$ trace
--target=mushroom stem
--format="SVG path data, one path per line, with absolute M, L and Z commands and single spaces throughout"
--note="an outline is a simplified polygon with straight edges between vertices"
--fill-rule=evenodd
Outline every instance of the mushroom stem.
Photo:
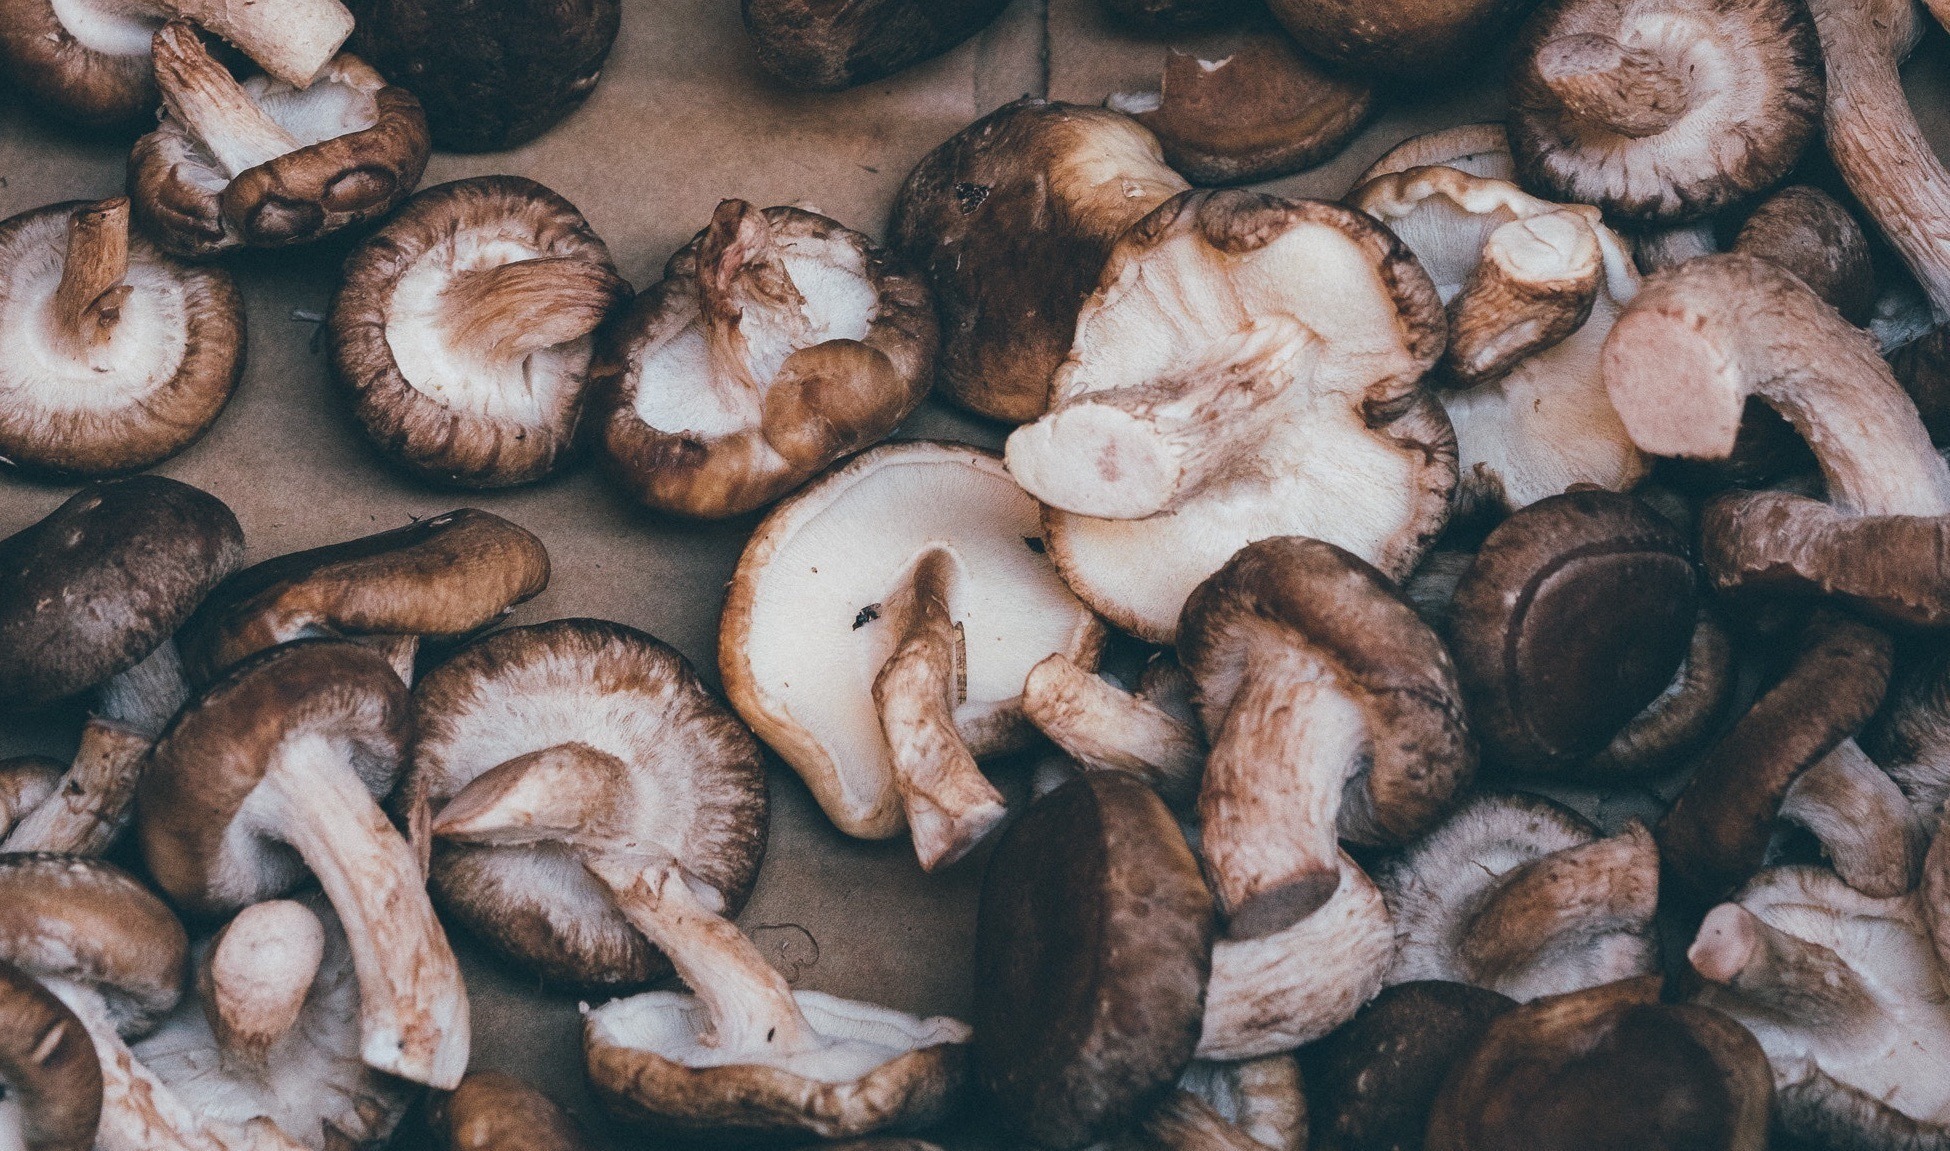
M 1615 931 L 1642 931 L 1657 911 L 1659 856 L 1656 844 L 1646 827 L 1634 819 L 1621 834 L 1553 853 L 1509 872 L 1467 922 L 1459 948 L 1460 957 L 1479 985 L 1489 985 L 1514 971 L 1546 957 L 1556 946 Z
M 209 54 L 191 24 L 173 20 L 154 35 L 152 55 L 158 87 L 168 113 L 183 123 L 191 135 L 207 149 L 229 178 L 300 148 L 299 141 L 265 113 L 224 66 Z
M 765 212 L 742 200 L 728 199 L 718 205 L 699 245 L 697 256 L 699 302 L 712 363 L 718 376 L 744 384 L 754 402 L 760 402 L 766 383 L 753 375 L 753 352 L 745 335 L 744 320 L 750 312 L 755 326 L 792 350 L 810 343 L 810 323 L 806 314 L 806 301 L 790 275 Z
M 1449 369 L 1457 382 L 1468 388 L 1498 380 L 1525 358 L 1554 346 L 1579 329 L 1589 317 L 1604 279 L 1604 261 L 1598 241 L 1588 221 L 1576 211 L 1560 210 L 1504 223 L 1489 234 L 1479 262 L 1448 307 L 1451 336 L 1446 358 Z
M 1646 48 L 1625 45 L 1603 34 L 1577 34 L 1555 39 L 1540 49 L 1534 65 L 1541 80 L 1559 100 L 1568 116 L 1587 126 L 1633 138 L 1645 138 L 1666 131 L 1688 110 L 1689 94 L 1685 70 Z
M 10 832 L 21 820 L 44 804 L 55 794 L 64 773 L 57 762 L 38 757 L 26 756 L 0 761 L 0 842 L 4 842 Z
M 1781 804 L 1780 817 L 1806 827 L 1823 845 L 1837 874 L 1850 886 L 1871 897 L 1890 898 L 1908 893 L 1918 882 L 1925 845 L 1924 834 L 1899 786 L 1851 740 L 1846 740 L 1794 781 Z
M 354 15 L 338 0 L 280 0 L 276 3 L 240 3 L 235 0 L 159 0 L 162 10 L 191 20 L 236 46 L 274 77 L 301 89 L 308 87 L 336 55 L 354 28 Z
M 1845 1024 L 1877 1011 L 1875 1001 L 1853 968 L 1828 948 L 1776 929 L 1735 902 L 1718 905 L 1707 915 L 1686 957 L 1702 977 L 1754 1006 L 1790 1020 L 1803 1027 L 1832 1027 Z
M 576 257 L 541 257 L 457 273 L 442 293 L 442 318 L 449 337 L 456 345 L 475 349 L 496 362 L 516 362 L 537 351 L 585 338 L 600 324 L 619 295 L 620 280 L 613 271 L 594 261 Z
M 980 771 L 956 726 L 954 713 L 965 690 L 965 655 L 949 602 L 958 562 L 950 552 L 937 546 L 920 554 L 905 585 L 882 608 L 899 639 L 874 680 L 873 695 L 890 752 L 895 786 L 900 792 L 920 865 L 930 871 L 952 864 L 970 850 L 1006 813 L 1003 797 Z
M 1182 806 L 1195 796 L 1206 751 L 1202 737 L 1194 728 L 1141 695 L 1125 692 L 1094 673 L 1085 671 L 1066 655 L 1057 652 L 1034 666 L 1025 682 L 1022 701 L 1024 715 L 1065 752 L 1087 769 L 1124 771 L 1138 776 L 1174 806 Z
M 76 757 L 52 796 L 19 821 L 0 843 L 0 854 L 39 852 L 92 856 L 103 854 L 126 824 L 140 777 L 142 763 L 152 744 L 151 737 L 100 717 L 91 717 L 84 728 Z
M 324 955 L 325 935 L 322 923 L 306 905 L 291 900 L 272 900 L 245 908 L 216 937 L 198 972 L 198 986 L 203 1008 L 224 1058 L 244 1068 L 263 1069 L 273 1046 L 288 1033 L 302 1011 Z
M 1268 1151 L 1264 1147 L 1218 1113 L 1212 1106 L 1186 1090 L 1175 1089 L 1145 1117 L 1141 1125 L 1143 1133 L 1160 1151 Z
M 132 287 L 123 283 L 128 271 L 128 254 L 130 201 L 125 197 L 116 197 L 78 209 L 70 217 L 67 245 L 61 278 L 51 303 L 54 329 L 60 342 L 77 358 L 99 367 L 99 354 L 111 340 Z
M 1201 849 L 1228 920 L 1227 937 L 1236 940 L 1260 938 L 1283 930 L 1327 904 L 1341 883 L 1337 823 L 1345 782 L 1367 743 L 1367 727 L 1360 707 L 1341 690 L 1332 671 L 1300 649 L 1268 644 L 1248 657 L 1240 686 L 1210 751 L 1197 808 L 1202 831 Z
M 452 1090 L 466 1070 L 470 1036 L 467 998 L 453 953 L 429 903 L 415 854 L 389 822 L 359 777 L 324 739 L 306 735 L 285 744 L 249 801 L 261 827 L 278 832 L 315 874 L 343 924 L 359 985 L 362 1058 L 371 1068 L 443 1090 Z

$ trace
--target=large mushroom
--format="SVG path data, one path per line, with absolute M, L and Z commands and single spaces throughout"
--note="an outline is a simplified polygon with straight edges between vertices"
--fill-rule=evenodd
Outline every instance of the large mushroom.
M 1456 477 L 1454 435 L 1438 404 L 1418 383 L 1440 352 L 1444 322 L 1437 293 L 1410 253 L 1372 218 L 1342 206 L 1229 191 L 1188 192 L 1163 205 L 1121 239 L 1077 322 L 1074 347 L 1052 386 L 1050 413 L 1010 435 L 1006 457 L 1015 480 L 1045 505 L 1051 555 L 1079 596 L 1115 624 L 1148 640 L 1169 643 L 1188 594 L 1244 545 L 1277 535 L 1305 535 L 1344 547 L 1392 577 L 1406 576 L 1446 520 Z
M 355 56 L 342 53 L 323 65 L 307 88 L 273 75 L 238 81 L 223 64 L 214 59 L 188 24 L 175 20 L 156 31 L 152 57 L 165 111 L 159 126 L 137 142 L 130 158 L 130 190 L 136 216 L 146 233 L 163 249 L 188 258 L 206 258 L 241 247 L 281 247 L 309 243 L 386 214 L 417 186 L 430 152 L 426 124 L 418 102 Z
M 804 778 L 829 817 L 844 833 L 886 839 L 908 826 L 924 868 L 946 867 L 973 847 L 1004 814 L 1003 799 L 974 761 L 1025 746 L 1034 730 L 1022 714 L 1021 697 L 1030 669 L 1053 653 L 1094 668 L 1105 631 L 1066 587 L 1046 555 L 1036 504 L 1012 483 L 1000 460 L 981 449 L 943 442 L 889 444 L 864 453 L 775 508 L 750 540 L 734 573 L 720 633 L 719 660 L 728 696 L 746 722 Z
M 604 245 L 571 203 L 535 181 L 504 175 L 457 180 L 424 190 L 349 255 L 326 322 L 334 372 L 352 396 L 354 412 L 368 436 L 388 458 L 422 476 L 462 487 L 489 488 L 532 482 L 570 459 L 590 380 L 594 330 L 629 294 Z
M 88 476 L 139 470 L 173 455 L 198 438 L 217 418 L 242 374 L 245 324 L 242 300 L 230 276 L 222 270 L 187 266 L 130 231 L 130 201 L 120 197 L 92 203 L 60 202 L 0 221 L 0 335 L 14 351 L 0 367 L 0 459 L 30 470 Z
M 596 420 L 611 469 L 635 498 L 657 509 L 706 519 L 737 515 L 771 502 L 844 455 L 882 440 L 919 404 L 933 380 L 938 331 L 926 286 L 867 237 L 817 213 L 787 206 L 763 210 L 736 199 L 720 202 L 708 227 L 670 259 L 663 278 L 606 331 L 596 374 L 602 381 Z
M 775 78 L 794 88 L 831 91 L 873 82 L 944 53 L 981 31 L 1003 10 L 1008 0 L 742 0 L 741 11 L 760 65 Z
M 0 1146 L 28 1151 L 93 1151 L 102 1108 L 103 1078 L 93 1045 L 80 1018 L 30 975 L 0 959 Z

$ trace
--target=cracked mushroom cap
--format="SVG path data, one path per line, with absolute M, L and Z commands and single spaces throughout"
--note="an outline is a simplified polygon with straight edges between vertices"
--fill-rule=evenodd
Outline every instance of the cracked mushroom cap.
M 565 772 L 553 786 L 543 773 L 535 781 L 565 793 L 598 784 L 616 793 L 602 815 L 637 842 L 655 843 L 724 897 L 727 915 L 737 913 L 755 882 L 765 846 L 768 802 L 759 749 L 743 725 L 706 691 L 687 662 L 671 648 L 640 631 L 604 621 L 573 619 L 499 631 L 472 644 L 426 676 L 414 689 L 415 742 L 412 765 L 395 806 L 438 816 L 452 799 L 499 766 L 571 750 L 601 765 L 585 777 Z M 667 973 L 666 959 L 624 918 L 605 887 L 579 864 L 573 847 L 560 841 L 477 843 L 441 838 L 433 847 L 430 886 L 446 911 L 500 951 L 551 981 L 608 987 L 644 984 Z
M 930 280 L 941 321 L 942 343 L 936 383 L 946 398 L 981 415 L 1017 423 L 1036 419 L 1049 405 L 1051 380 L 1069 347 L 1079 311 L 1120 234 L 1187 184 L 1166 165 L 1157 139 L 1137 122 L 1112 110 L 1024 98 L 1000 108 L 937 147 L 917 165 L 901 188 L 890 229 L 897 252 Z
M 1011 435 L 1006 452 L 1012 476 L 1045 505 L 1051 555 L 1078 596 L 1113 623 L 1151 642 L 1170 642 L 1187 595 L 1245 544 L 1277 535 L 1311 536 L 1345 548 L 1394 577 L 1407 575 L 1446 520 L 1455 478 L 1455 437 L 1438 403 L 1418 383 L 1440 353 L 1444 321 L 1433 287 L 1409 251 L 1369 217 L 1339 205 L 1227 191 L 1185 193 L 1161 206 L 1120 240 L 1077 322 L 1074 346 L 1052 385 L 1050 413 Z
M 873 82 L 946 52 L 987 27 L 1006 6 L 1006 0 L 743 0 L 740 8 L 760 66 L 789 87 L 831 92 Z
M 418 102 L 352 54 L 337 55 L 306 88 L 272 76 L 255 76 L 240 82 L 203 47 L 187 24 L 175 21 L 156 33 L 153 53 L 165 110 L 160 126 L 138 141 L 131 155 L 129 182 L 136 215 L 145 232 L 168 252 L 197 260 L 242 247 L 276 248 L 309 243 L 386 214 L 419 184 L 429 153 L 427 126 Z
M 1387 983 L 1437 979 L 1471 983 L 1522 1001 L 1568 993 L 1657 970 L 1658 942 L 1653 921 L 1659 891 L 1659 852 L 1649 832 L 1634 819 L 1620 835 L 1605 838 L 1586 820 L 1547 799 L 1516 793 L 1478 795 L 1375 874 L 1395 921 L 1397 949 Z
M 1193 1058 L 1213 956 L 1214 906 L 1196 860 L 1163 801 L 1137 779 L 1116 773 L 1087 773 L 1037 801 L 1002 837 L 988 864 L 978 913 L 974 1016 L 977 1075 L 1012 1129 L 1041 1145 L 1061 1149 L 1081 1147 L 1125 1125 L 1161 1099 Z
M 720 636 L 719 659 L 728 697 L 746 722 L 805 779 L 829 817 L 848 835 L 880 839 L 898 834 L 906 820 L 925 863 L 942 866 L 963 854 L 1003 814 L 1001 799 L 972 761 L 1022 747 L 1035 731 L 1022 714 L 1021 698 L 1030 669 L 1049 655 L 1061 653 L 1092 669 L 1103 641 L 1103 625 L 1069 591 L 1046 556 L 1036 505 L 1014 485 L 997 457 L 968 445 L 924 441 L 890 444 L 865 452 L 776 507 L 748 543 L 732 581 Z
M 1351 188 L 1358 188 L 1382 176 L 1400 174 L 1415 168 L 1438 166 L 1452 168 L 1477 177 L 1508 182 L 1516 181 L 1515 164 L 1510 152 L 1507 130 L 1501 121 L 1466 124 L 1419 134 L 1405 139 L 1378 158 L 1354 182 Z
M 546 1094 L 514 1076 L 496 1071 L 470 1072 L 453 1093 L 433 1104 L 430 1124 L 446 1151 L 585 1151 L 587 1145 L 572 1118 Z
M 630 294 L 601 240 L 571 203 L 537 182 L 506 175 L 463 179 L 423 190 L 349 255 L 327 322 L 334 373 L 348 390 L 363 430 L 387 458 L 424 478 L 461 487 L 494 488 L 531 482 L 548 475 L 570 459 L 593 373 L 594 331 Z
M 241 563 L 243 534 L 231 510 L 213 495 L 160 476 L 139 476 L 95 485 L 76 494 L 47 517 L 0 542 L 0 698 L 10 707 L 33 708 L 83 691 L 134 667 L 162 645 L 189 617 L 206 595 Z
M 1551 198 L 1598 205 L 1610 216 L 1647 222 L 1697 219 L 1766 189 L 1787 174 L 1815 133 L 1822 111 L 1825 88 L 1814 22 L 1795 0 L 1764 0 L 1703 6 L 1680 0 L 1549 0 L 1528 18 L 1520 35 L 1511 92 L 1510 141 L 1524 184 Z
M 708 519 L 741 514 L 782 496 L 843 455 L 885 438 L 923 399 L 932 381 L 938 331 L 926 285 L 865 236 L 817 213 L 790 207 L 759 209 L 736 199 L 720 202 L 709 227 L 670 259 L 661 282 L 644 293 L 606 332 L 595 375 L 601 380 L 597 421 L 611 470 L 637 500 L 659 510 Z
M 1623 491 L 1645 478 L 1651 464 L 1632 443 L 1605 390 L 1599 357 L 1614 322 L 1640 289 L 1638 275 L 1625 245 L 1589 206 L 1541 201 L 1508 182 L 1432 166 L 1381 177 L 1354 190 L 1347 202 L 1379 219 L 1413 252 L 1433 281 L 1449 318 L 1449 344 L 1436 378 L 1442 402 L 1455 429 L 1459 455 L 1458 510 L 1515 510 L 1581 483 Z
M 13 351 L 0 366 L 0 391 L 10 398 L 0 413 L 0 459 L 33 471 L 88 476 L 139 470 L 175 454 L 202 435 L 218 416 L 242 374 L 245 322 L 242 300 L 228 272 L 185 265 L 129 231 L 129 200 L 118 198 L 92 203 L 65 201 L 0 220 L 0 337 Z
M 9 963 L 0 960 L 0 1145 L 27 1151 L 93 1151 L 102 1105 L 103 1084 L 100 1066 L 84 1025 L 70 1009 L 32 977 Z

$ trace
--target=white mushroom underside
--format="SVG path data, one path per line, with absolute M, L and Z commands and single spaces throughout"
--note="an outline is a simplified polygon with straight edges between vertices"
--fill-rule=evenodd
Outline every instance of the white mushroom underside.
M 740 325 L 748 346 L 750 372 L 762 391 L 770 389 L 787 357 L 799 349 L 835 339 L 864 340 L 879 314 L 879 301 L 860 248 L 839 238 L 781 235 L 776 237 L 784 267 L 805 301 L 806 335 L 796 340 L 759 318 Z M 632 366 L 636 388 L 634 412 L 646 425 L 666 433 L 689 432 L 704 436 L 724 436 L 756 426 L 763 411 L 742 383 L 723 381 L 711 365 L 704 328 L 694 293 L 674 293 L 669 305 L 682 316 L 673 336 L 638 351 Z
M 972 1034 L 966 1025 L 946 1017 L 919 1018 L 891 1009 L 811 991 L 795 991 L 792 996 L 824 1046 L 787 1054 L 721 1048 L 703 1041 L 709 1026 L 709 1015 L 695 996 L 674 992 L 651 992 L 611 1002 L 589 1012 L 592 1042 L 651 1052 L 687 1067 L 704 1068 L 744 1065 L 770 1066 L 807 1079 L 830 1084 L 850 1083 L 901 1055 L 932 1046 L 966 1042 Z
M 51 0 L 51 7 L 58 22 L 82 46 L 94 52 L 113 56 L 148 57 L 154 33 L 163 26 L 164 19 L 155 6 L 136 0 Z
M 23 1130 L 24 1118 L 17 1095 L 7 1090 L 4 1084 L 0 1084 L 0 1151 L 28 1151 Z
M 373 127 L 378 122 L 378 105 L 373 93 L 351 85 L 329 71 L 309 88 L 300 90 L 283 81 L 256 74 L 240 84 L 253 103 L 297 141 L 293 151 Z M 188 183 L 213 193 L 222 191 L 232 181 L 214 157 L 186 131 L 182 157 L 176 168 Z

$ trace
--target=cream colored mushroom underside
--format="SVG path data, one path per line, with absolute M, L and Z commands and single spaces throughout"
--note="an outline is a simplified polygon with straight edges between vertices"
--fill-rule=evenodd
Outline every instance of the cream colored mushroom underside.
M 0 1151 L 27 1151 L 23 1129 L 24 1116 L 16 1095 L 10 1093 L 0 1098 Z
M 587 337 L 535 351 L 517 360 L 498 359 L 450 339 L 441 319 L 451 305 L 443 302 L 442 293 L 458 274 L 551 255 L 534 237 L 533 230 L 512 219 L 494 230 L 480 229 L 452 236 L 426 250 L 400 277 L 393 292 L 385 335 L 399 372 L 413 389 L 451 410 L 533 426 L 549 426 L 579 392 L 591 355 L 591 340 Z
M 136 0 L 51 0 L 51 7 L 57 20 L 77 42 L 91 51 L 114 56 L 149 56 L 153 34 L 162 27 L 164 20 L 153 5 Z
M 791 1054 L 744 1051 L 705 1043 L 701 1038 L 710 1025 L 709 1014 L 695 996 L 674 992 L 651 992 L 611 1002 L 588 1013 L 593 1042 L 650 1052 L 687 1067 L 700 1068 L 763 1064 L 824 1084 L 851 1083 L 902 1054 L 942 1044 L 967 1042 L 972 1033 L 966 1025 L 947 1017 L 920 1018 L 891 1009 L 811 991 L 795 991 L 792 996 L 824 1046 Z
M 668 302 L 676 314 L 665 330 L 673 334 L 636 352 L 631 368 L 636 389 L 634 412 L 647 425 L 663 432 L 691 432 L 706 436 L 724 436 L 757 426 L 762 414 L 762 401 L 788 356 L 800 349 L 835 339 L 864 340 L 879 315 L 879 299 L 860 248 L 840 238 L 778 236 L 779 251 L 788 274 L 806 302 L 807 333 L 797 340 L 760 318 L 740 325 L 749 349 L 748 365 L 761 393 L 755 397 L 740 382 L 722 380 L 712 367 L 695 293 L 673 293 Z
M 240 83 L 246 93 L 268 117 L 293 137 L 299 149 L 373 127 L 378 121 L 378 105 L 374 93 L 356 86 L 339 75 L 337 64 L 308 89 L 298 89 L 285 82 L 262 75 L 251 76 Z M 218 193 L 231 182 L 214 157 L 186 132 L 184 154 L 176 169 L 190 184 Z

